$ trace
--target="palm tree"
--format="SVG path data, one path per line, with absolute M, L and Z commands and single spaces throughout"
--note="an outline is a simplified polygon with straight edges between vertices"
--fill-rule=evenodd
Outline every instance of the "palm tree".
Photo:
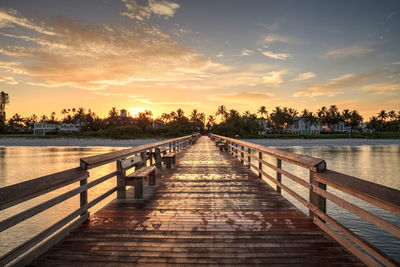
M 198 119 L 198 113 L 197 109 L 193 109 L 191 114 L 190 121 L 192 122 L 196 122 Z
M 359 114 L 357 110 L 353 110 L 351 113 L 350 123 L 351 129 L 351 134 L 353 130 L 353 129 L 357 128 L 362 122 L 363 121 L 363 117 Z
M 381 120 L 382 121 L 387 120 L 385 119 L 389 116 L 388 115 L 385 110 L 381 110 L 378 114 L 377 118 Z
M 5 109 L 5 105 L 9 103 L 9 95 L 3 91 L 1 91 L 0 94 L 0 122 L 3 124 L 6 119 Z
M 225 106 L 226 105 L 221 105 L 220 107 L 219 105 L 217 112 L 216 111 L 216 116 L 221 115 L 221 117 L 225 120 L 227 120 L 228 114 L 227 110 Z
M 207 124 L 209 124 L 211 126 L 215 125 L 215 117 L 213 115 L 209 115 L 207 119 L 208 120 Z
M 267 111 L 265 106 L 260 106 L 259 110 L 258 108 L 258 113 L 260 113 L 262 118 L 263 118 L 263 115 L 266 114 L 268 118 L 268 111 Z
M 380 119 L 381 127 L 383 131 L 385 128 L 385 120 L 387 119 L 388 115 L 385 110 L 381 110 L 378 114 L 377 118 Z
M 184 118 L 184 112 L 180 107 L 176 112 L 177 119 L 180 120 Z
M 352 116 L 350 111 L 348 110 L 350 109 L 344 109 L 342 113 L 342 120 L 348 125 L 350 124 L 351 116 Z
M 392 111 L 389 111 L 387 115 L 390 119 L 392 121 L 396 119 L 397 115 L 396 116 L 396 111 L 394 110 L 390 110 Z

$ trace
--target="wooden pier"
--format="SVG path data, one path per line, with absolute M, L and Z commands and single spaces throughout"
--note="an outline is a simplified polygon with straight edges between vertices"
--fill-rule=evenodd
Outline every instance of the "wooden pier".
M 52 241 L 44 242 L 43 249 L 33 250 L 15 264 L 30 264 L 34 266 L 100 266 L 139 265 L 162 266 L 172 264 L 184 265 L 285 266 L 289 265 L 306 266 L 344 266 L 379 265 L 378 261 L 386 265 L 398 264 L 388 256 L 357 236 L 352 241 L 367 250 L 374 258 L 357 252 L 325 225 L 326 221 L 334 226 L 341 225 L 325 214 L 325 198 L 331 198 L 328 192 L 324 195 L 319 190 L 326 190 L 326 184 L 333 185 L 326 176 L 324 185 L 318 173 L 327 171 L 323 160 L 253 145 L 246 150 L 242 141 L 217 136 L 202 137 L 196 143 L 196 139 L 175 139 L 120 152 L 81 160 L 80 186 L 90 188 L 85 176 L 86 170 L 113 161 L 117 161 L 117 172 L 101 177 L 102 181 L 117 176 L 118 186 L 104 195 L 117 191 L 119 197 L 89 217 L 88 208 L 101 200 L 102 196 L 93 204 L 87 203 L 87 191 L 81 192 L 81 210 L 76 211 L 81 215 L 66 231 L 61 230 Z M 131 189 L 125 192 L 127 171 L 131 166 L 126 163 L 129 156 L 140 155 L 148 165 L 161 167 L 162 155 L 159 148 L 165 145 L 168 153 L 176 155 L 176 165 L 171 168 L 158 168 L 156 172 L 156 186 L 143 186 L 144 194 L 134 196 Z M 296 181 L 297 177 L 280 169 L 282 160 L 310 169 L 310 182 L 300 181 L 310 188 L 310 199 L 307 203 L 311 216 L 305 215 L 280 194 L 280 190 L 290 190 L 282 182 L 282 175 Z M 379 186 L 382 191 L 363 194 L 363 199 L 373 198 L 377 205 L 391 210 L 396 215 L 399 211 L 399 199 L 391 201 L 399 196 L 399 191 Z M 276 183 L 279 190 L 275 190 L 260 178 L 269 175 L 262 170 L 265 165 L 277 171 Z M 275 166 L 262 160 L 262 154 L 255 156 L 252 150 L 262 149 L 265 154 L 274 153 L 279 163 Z M 379 225 L 397 235 L 399 227 L 379 221 Z M 0 192 L 0 204 L 7 205 L 2 198 L 4 190 Z M 257 168 L 258 175 L 249 169 L 250 165 Z M 393 194 L 376 199 L 383 192 Z M 1 259 L 9 261 L 10 254 Z M 356 190 L 349 185 L 346 191 Z M 136 164 L 135 160 L 129 159 L 129 163 Z M 312 190 L 313 182 L 318 189 Z

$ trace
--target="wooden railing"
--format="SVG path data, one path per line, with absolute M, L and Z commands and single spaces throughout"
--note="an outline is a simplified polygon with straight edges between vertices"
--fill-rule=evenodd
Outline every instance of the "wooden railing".
M 395 215 L 400 215 L 400 191 L 384 186 L 330 170 L 326 169 L 326 162 L 321 159 L 289 152 L 222 136 L 212 134 L 210 137 L 221 147 L 221 143 L 225 149 L 249 167 L 255 168 L 260 178 L 265 177 L 274 184 L 279 193 L 283 190 L 307 208 L 311 219 L 323 230 L 366 264 L 370 266 L 399 266 L 396 261 L 327 214 L 326 213 L 326 199 L 327 199 L 357 216 L 375 225 L 395 237 L 400 238 L 400 227 L 331 193 L 326 190 L 328 186 L 386 210 Z M 309 170 L 309 181 L 303 179 L 282 169 L 282 161 L 299 166 Z M 309 191 L 309 199 L 306 199 L 282 182 L 282 175 L 304 187 Z M 264 154 L 276 159 L 276 165 L 263 160 Z M 265 172 L 264 166 L 276 172 L 276 178 Z
M 196 134 L 188 136 L 162 141 L 104 154 L 80 159 L 80 167 L 75 168 L 41 177 L 2 188 L 0 188 L 0 211 L 10 208 L 16 205 L 77 182 L 79 182 L 79 186 L 75 188 L 43 202 L 39 204 L 0 221 L 0 233 L 38 214 L 79 194 L 80 196 L 80 207 L 48 228 L 37 234 L 17 247 L 0 257 L 0 266 L 4 266 L 10 263 L 17 266 L 29 264 L 33 260 L 67 235 L 74 229 L 89 219 L 89 209 L 112 194 L 117 191 L 117 197 L 121 199 L 126 197 L 125 192 L 125 184 L 123 180 L 126 170 L 135 166 L 131 166 L 124 168 L 122 162 L 126 161 L 129 157 L 140 155 L 146 164 L 155 165 L 161 169 L 161 163 L 160 146 L 168 146 L 170 151 L 177 152 L 199 138 L 199 134 Z M 88 202 L 88 190 L 112 178 L 117 176 L 117 186 L 109 189 L 103 194 Z M 116 162 L 116 170 L 108 174 L 89 182 L 88 181 L 89 174 L 88 170 L 111 162 Z

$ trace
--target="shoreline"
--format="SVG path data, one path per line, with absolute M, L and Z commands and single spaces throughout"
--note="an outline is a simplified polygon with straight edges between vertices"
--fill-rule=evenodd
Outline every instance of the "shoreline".
M 106 139 L 86 139 L 64 138 L 44 139 L 22 138 L 0 138 L 0 146 L 70 146 L 89 147 L 96 146 L 119 147 L 131 147 L 159 141 L 165 139 L 128 139 L 124 140 Z M 374 145 L 372 146 L 381 145 L 396 145 L 400 146 L 400 139 L 346 139 L 340 138 L 342 139 L 241 139 L 241 140 L 267 146 L 280 147 L 300 146 L 304 147 L 315 146 L 353 146 Z

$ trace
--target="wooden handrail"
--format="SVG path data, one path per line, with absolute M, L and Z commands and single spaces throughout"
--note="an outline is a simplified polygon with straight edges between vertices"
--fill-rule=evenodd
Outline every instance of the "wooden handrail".
M 265 146 L 252 143 L 244 141 L 226 137 L 218 135 L 212 134 L 214 137 L 229 141 L 242 146 L 259 151 L 266 154 L 270 155 L 274 157 L 293 164 L 304 167 L 308 169 L 313 170 L 317 172 L 321 172 L 325 170 L 326 166 L 325 160 L 305 155 L 302 155 L 285 151 L 279 149 L 266 147 Z
M 318 173 L 316 176 L 316 180 L 337 189 L 368 202 L 379 207 L 387 210 L 397 215 L 400 215 L 400 191 L 395 189 L 360 179 L 355 177 L 330 170 L 328 170 L 322 173 Z
M 2 210 L 33 198 L 62 187 L 75 182 L 79 181 L 88 177 L 88 172 L 83 170 L 78 167 L 71 169 L 48 175 L 41 177 L 16 184 L 0 188 L 0 210 Z
M 326 191 L 326 186 L 329 186 L 370 203 L 378 207 L 385 209 L 395 215 L 400 215 L 400 191 L 398 190 L 367 181 L 351 176 L 326 169 L 326 164 L 324 160 L 300 155 L 239 140 L 222 136 L 212 134 L 210 139 L 215 140 L 216 144 L 222 142 L 226 144 L 225 149 L 227 150 L 244 164 L 247 164 L 258 172 L 260 178 L 264 177 L 276 185 L 276 188 L 279 194 L 281 189 L 293 197 L 309 210 L 310 217 L 318 226 L 335 239 L 367 265 L 372 266 L 380 266 L 381 263 L 387 266 L 398 266 L 397 262 L 389 256 L 328 215 L 326 213 L 326 199 L 347 210 L 357 216 L 375 225 L 395 237 L 400 238 L 400 227 L 343 199 L 330 192 Z M 309 169 L 310 175 L 309 182 L 281 169 L 281 160 Z M 282 175 L 301 185 L 309 190 L 309 200 L 307 200 L 281 181 Z M 263 152 L 277 159 L 277 164 L 276 166 L 262 159 Z M 264 165 L 277 172 L 276 179 L 262 169 Z M 356 244 L 370 254 L 368 255 L 353 244 Z M 351 242 L 343 238 L 337 231 L 346 236 Z M 254 155 L 251 150 L 258 152 L 258 156 Z M 253 164 L 253 159 L 259 164 Z
M 87 170 L 111 162 L 122 159 L 141 152 L 145 151 L 149 149 L 154 148 L 168 144 L 185 139 L 189 139 L 192 135 L 181 137 L 153 143 L 143 145 L 117 151 L 88 157 L 82 158 L 80 159 L 81 165 L 80 163 L 82 169 Z

